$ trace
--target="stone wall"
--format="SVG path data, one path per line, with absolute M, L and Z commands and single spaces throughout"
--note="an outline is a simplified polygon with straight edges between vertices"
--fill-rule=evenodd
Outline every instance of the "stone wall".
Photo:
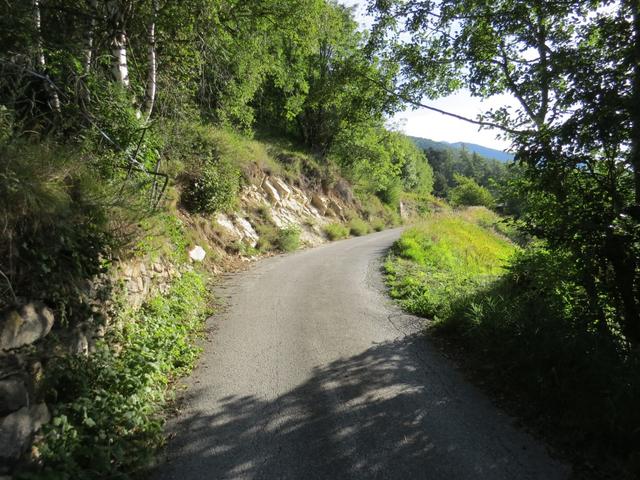
M 10 474 L 21 458 L 28 450 L 39 429 L 51 419 L 50 409 L 42 400 L 42 382 L 47 366 L 47 360 L 58 355 L 91 355 L 97 341 L 103 337 L 109 325 L 110 309 L 113 305 L 114 291 L 123 296 L 126 303 L 136 308 L 140 307 L 147 298 L 156 293 L 165 293 L 170 287 L 172 280 L 191 268 L 190 265 L 177 266 L 163 259 L 151 260 L 134 259 L 117 265 L 112 274 L 94 279 L 86 285 L 86 296 L 92 304 L 93 315 L 68 329 L 57 325 L 52 311 L 36 301 L 21 306 L 8 308 L 0 312 L 0 477 Z M 111 295 L 107 298 L 101 298 L 106 285 Z

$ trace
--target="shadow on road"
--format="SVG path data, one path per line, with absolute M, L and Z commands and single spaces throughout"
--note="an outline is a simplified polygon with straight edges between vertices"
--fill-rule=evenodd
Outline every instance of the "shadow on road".
M 358 355 L 338 360 L 314 370 L 307 382 L 276 398 L 262 399 L 251 396 L 222 398 L 211 413 L 189 410 L 173 421 L 171 430 L 176 434 L 169 447 L 169 462 L 158 471 L 160 478 L 300 478 L 338 479 L 343 478 L 496 478 L 564 478 L 560 468 L 555 468 L 543 451 L 528 451 L 528 437 L 510 430 L 506 419 L 465 391 L 456 391 L 448 379 L 439 378 L 444 360 L 424 349 L 424 338 L 414 335 L 375 345 Z M 199 405 L 199 396 L 216 395 L 204 390 L 192 390 L 188 404 Z

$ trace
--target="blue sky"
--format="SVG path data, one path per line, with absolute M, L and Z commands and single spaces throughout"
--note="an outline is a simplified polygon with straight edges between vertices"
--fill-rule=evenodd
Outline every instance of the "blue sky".
M 480 144 L 491 148 L 502 149 L 508 148 L 509 144 L 496 138 L 498 131 L 486 129 L 479 130 L 478 126 L 423 109 L 414 110 L 409 108 L 397 114 L 390 121 L 396 125 L 405 133 L 409 135 L 428 138 L 439 141 L 455 142 L 459 141 Z M 464 90 L 455 94 L 432 101 L 424 101 L 437 108 L 471 118 L 475 118 L 480 113 L 488 109 L 506 105 L 514 105 L 514 99 L 507 96 L 497 96 L 483 101 L 470 95 L 468 91 Z M 340 0 L 341 3 L 347 6 L 355 6 L 356 17 L 364 29 L 371 24 L 371 19 L 367 18 L 365 10 L 367 0 Z

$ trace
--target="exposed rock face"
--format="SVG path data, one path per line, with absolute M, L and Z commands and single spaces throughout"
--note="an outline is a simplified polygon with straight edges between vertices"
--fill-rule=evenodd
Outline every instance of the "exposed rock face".
M 322 227 L 336 218 L 341 220 L 345 220 L 343 202 L 349 204 L 353 203 L 353 195 L 348 184 L 344 181 L 335 199 L 317 192 L 307 192 L 289 184 L 281 178 L 273 175 L 264 177 L 259 184 L 249 185 L 244 188 L 241 197 L 241 203 L 247 212 L 258 208 L 268 208 L 270 218 L 276 227 L 282 229 L 294 226 L 300 229 L 300 238 L 303 244 L 310 245 L 317 245 L 326 241 Z M 216 217 L 216 223 L 223 229 L 230 239 L 240 241 L 255 247 L 259 238 L 252 224 L 247 219 L 245 214 L 230 216 L 220 213 Z
M 15 462 L 28 447 L 34 434 L 39 430 L 41 426 L 50 420 L 50 414 L 44 402 L 30 407 L 26 406 L 0 420 L 0 464 L 9 464 Z
M 17 309 L 11 308 L 6 310 L 0 314 L 0 350 L 10 350 L 34 343 L 47 335 L 53 326 L 54 318 L 52 311 L 40 303 L 36 303 L 32 302 Z
M 327 211 L 328 208 L 327 201 L 324 197 L 318 194 L 313 194 L 312 198 L 311 203 L 318 211 L 321 215 L 325 215 Z

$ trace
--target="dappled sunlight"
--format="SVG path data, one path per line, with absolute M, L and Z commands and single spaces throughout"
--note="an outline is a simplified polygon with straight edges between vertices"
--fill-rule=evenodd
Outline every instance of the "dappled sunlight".
M 170 429 L 176 433 L 168 464 L 162 466 L 160 478 L 286 478 L 455 478 L 483 478 L 491 472 L 491 478 L 509 478 L 510 465 L 528 462 L 515 445 L 492 445 L 489 450 L 480 447 L 487 443 L 496 443 L 495 439 L 480 438 L 479 432 L 493 431 L 500 427 L 479 425 L 496 421 L 454 399 L 459 395 L 446 382 L 428 381 L 433 372 L 418 365 L 417 358 L 433 355 L 428 361 L 432 366 L 443 361 L 422 348 L 424 340 L 417 335 L 377 344 L 357 355 L 314 368 L 306 382 L 275 398 L 265 399 L 248 396 L 228 396 L 220 399 L 212 412 L 186 410 Z M 190 401 L 198 403 L 202 390 L 192 392 Z M 457 417 L 456 423 L 449 421 L 449 417 Z

